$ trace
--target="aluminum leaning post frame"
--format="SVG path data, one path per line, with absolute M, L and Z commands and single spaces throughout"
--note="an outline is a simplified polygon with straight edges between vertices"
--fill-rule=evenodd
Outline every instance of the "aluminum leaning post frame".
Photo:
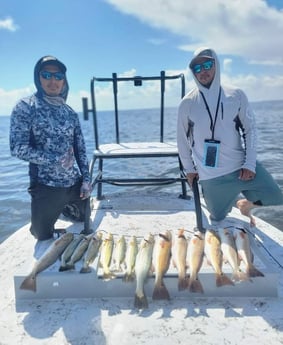
M 97 184 L 97 199 L 102 199 L 102 184 L 106 183 L 118 186 L 127 186 L 138 185 L 142 186 L 149 185 L 164 185 L 178 182 L 181 183 L 182 192 L 181 197 L 187 198 L 186 180 L 182 172 L 182 168 L 178 153 L 176 142 L 166 142 L 164 136 L 164 122 L 165 84 L 167 80 L 180 79 L 181 99 L 185 94 L 185 80 L 183 74 L 167 76 L 164 71 L 161 71 L 159 76 L 143 77 L 139 76 L 131 77 L 118 77 L 116 73 L 113 73 L 111 78 L 102 78 L 92 77 L 90 85 L 91 103 L 92 107 L 88 109 L 88 98 L 82 98 L 84 119 L 88 121 L 88 114 L 92 113 L 93 127 L 94 132 L 95 148 L 90 167 L 90 172 L 93 186 Z M 160 117 L 159 124 L 160 128 L 159 141 L 155 142 L 149 142 L 145 141 L 141 143 L 130 143 L 120 142 L 120 125 L 119 121 L 120 115 L 118 107 L 118 86 L 120 82 L 132 82 L 136 86 L 142 86 L 144 81 L 154 81 L 152 80 L 160 81 Z M 136 178 L 127 178 L 105 177 L 103 170 L 103 161 L 109 159 L 128 158 L 145 158 L 147 157 L 175 157 L 180 170 L 178 177 Z M 95 90 L 95 84 L 100 82 L 108 82 L 112 84 L 113 93 L 114 109 L 115 142 L 108 144 L 100 144 L 100 135 L 98 127 L 98 116 L 96 107 Z M 97 175 L 93 177 L 95 162 L 98 161 L 98 166 Z

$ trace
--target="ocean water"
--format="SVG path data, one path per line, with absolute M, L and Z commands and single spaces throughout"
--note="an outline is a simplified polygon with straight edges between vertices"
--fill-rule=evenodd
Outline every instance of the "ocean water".
M 10 156 L 9 147 L 9 134 L 10 116 L 1 116 L 0 121 L 0 200 L 0 243 L 17 230 L 29 222 L 30 218 L 30 197 L 27 191 L 28 185 L 28 163 Z M 283 151 L 281 147 L 283 122 L 283 101 L 273 101 L 269 102 L 261 102 L 252 104 L 255 111 L 258 130 L 258 158 L 272 175 L 283 191 Z M 121 111 L 122 119 L 120 125 L 121 133 L 120 141 L 142 141 L 145 135 L 148 141 L 158 140 L 159 136 L 158 124 L 159 118 L 159 110 L 151 109 L 145 110 Z M 109 174 L 113 171 L 118 172 L 123 177 L 127 177 L 131 173 L 140 178 L 146 174 L 150 177 L 159 176 L 175 176 L 178 169 L 175 159 L 164 159 L 152 158 L 147 160 L 142 159 L 121 160 L 118 165 L 112 160 L 105 163 L 105 172 Z M 255 214 L 283 231 L 283 205 L 274 207 L 264 207 L 256 210 Z M 101 133 L 100 139 L 101 143 L 113 138 L 115 134 L 110 125 L 113 118 L 113 112 L 100 112 L 99 124 Z M 167 108 L 165 112 L 165 122 L 164 139 L 169 140 L 175 140 L 176 134 L 176 128 L 177 110 L 172 108 Z M 85 137 L 88 155 L 91 160 L 94 145 L 94 136 L 91 119 L 85 122 L 81 117 L 81 124 Z M 150 188 L 166 190 L 176 194 L 180 194 L 180 184 L 158 187 L 117 187 L 109 185 L 104 186 L 102 191 L 106 194 L 115 191 L 121 191 L 127 189 L 133 189 Z

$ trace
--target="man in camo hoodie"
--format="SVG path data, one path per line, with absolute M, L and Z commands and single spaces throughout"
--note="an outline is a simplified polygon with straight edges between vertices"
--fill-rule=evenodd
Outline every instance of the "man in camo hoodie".
M 10 134 L 10 149 L 12 155 L 29 162 L 29 168 L 30 184 L 29 191 L 31 195 L 31 225 L 30 232 L 39 240 L 51 239 L 55 230 L 54 226 L 65 205 L 71 202 L 82 202 L 89 207 L 87 202 L 91 192 L 89 167 L 84 140 L 78 116 L 76 112 L 66 104 L 69 87 L 66 76 L 66 66 L 54 56 L 44 56 L 36 64 L 34 70 L 34 81 L 37 91 L 32 95 L 19 101 L 11 113 Z

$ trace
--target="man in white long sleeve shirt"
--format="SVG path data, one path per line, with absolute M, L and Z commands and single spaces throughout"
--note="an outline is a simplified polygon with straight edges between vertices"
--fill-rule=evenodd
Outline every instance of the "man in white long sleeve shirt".
M 224 219 L 235 203 L 242 213 L 250 218 L 251 224 L 254 224 L 254 219 L 250 212 L 253 207 L 264 205 L 275 205 L 283 203 L 283 196 L 278 186 L 270 175 L 256 159 L 256 129 L 254 115 L 247 98 L 243 91 L 234 87 L 222 85 L 220 81 L 220 69 L 218 57 L 211 48 L 200 48 L 195 53 L 189 66 L 192 72 L 197 87 L 192 90 L 182 99 L 179 108 L 177 131 L 177 141 L 180 158 L 188 180 L 191 186 L 194 178 L 198 178 L 202 188 L 204 198 L 212 221 L 218 222 Z M 239 199 L 241 192 L 244 198 Z

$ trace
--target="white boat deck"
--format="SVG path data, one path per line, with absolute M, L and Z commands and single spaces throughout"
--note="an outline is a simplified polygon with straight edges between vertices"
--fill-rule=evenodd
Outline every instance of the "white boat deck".
M 192 235 L 196 224 L 193 202 L 177 198 L 168 206 L 169 195 L 164 195 L 160 197 L 144 196 L 135 198 L 133 203 L 133 196 L 122 195 L 118 198 L 108 199 L 96 203 L 94 207 L 92 228 L 113 233 L 115 242 L 122 233 L 126 236 L 126 240 L 135 235 L 141 240 L 143 236 L 150 232 L 158 236 L 158 233 L 169 229 L 176 236 L 179 228 L 185 228 L 187 239 Z M 31 256 L 15 276 L 15 293 L 17 299 L 57 298 L 126 297 L 133 297 L 135 292 L 135 283 L 124 283 L 121 278 L 123 274 L 118 274 L 116 279 L 105 281 L 101 278 L 101 270 L 98 266 L 98 258 L 92 265 L 92 272 L 88 274 L 81 274 L 80 269 L 83 264 L 83 259 L 77 263 L 74 271 L 59 272 L 60 262 L 59 260 L 45 271 L 37 275 L 37 292 L 19 289 L 20 284 L 31 270 L 34 263 Z M 254 254 L 255 266 L 264 273 L 264 277 L 253 278 L 251 281 L 241 282 L 231 286 L 215 287 L 215 275 L 212 267 L 204 260 L 199 276 L 204 288 L 204 296 L 210 297 L 215 296 L 222 297 L 226 296 L 251 297 L 258 297 L 262 296 L 277 297 L 277 286 L 278 274 L 267 258 L 260 244 L 251 237 L 251 242 Z M 188 291 L 178 291 L 177 269 L 171 264 L 166 276 L 165 283 L 169 291 L 171 298 L 189 298 L 196 296 Z M 51 242 L 45 241 L 38 244 L 35 256 L 40 257 Z M 147 295 L 151 297 L 154 284 L 154 273 L 146 284 Z M 245 222 L 230 218 L 226 224 L 247 225 Z M 227 262 L 223 266 L 223 272 L 231 276 L 231 268 Z M 76 226 L 71 231 L 79 232 Z M 81 286 L 75 290 L 74 286 Z
M 204 294 L 194 294 L 187 291 L 179 292 L 177 288 L 177 271 L 172 265 L 164 281 L 171 296 L 171 301 L 152 301 L 151 297 L 154 281 L 154 275 L 149 279 L 145 287 L 150 307 L 142 312 L 134 309 L 135 283 L 123 283 L 121 277 L 108 281 L 103 281 L 97 268 L 97 261 L 93 262 L 91 274 L 79 274 L 81 262 L 77 262 L 75 271 L 59 272 L 59 261 L 37 276 L 37 291 L 33 292 L 19 289 L 19 285 L 32 268 L 35 260 L 41 256 L 52 241 L 36 242 L 29 233 L 28 226 L 21 229 L 0 245 L 1 276 L 1 304 L 2 308 L 0 317 L 1 345 L 16 344 L 64 345 L 121 344 L 142 344 L 171 345 L 183 343 L 198 344 L 254 344 L 256 339 L 257 344 L 283 344 L 283 275 L 283 271 L 279 264 L 283 265 L 283 232 L 257 218 L 257 228 L 253 228 L 252 246 L 255 256 L 255 264 L 266 276 L 231 286 L 216 288 L 213 269 L 204 262 L 199 278 L 204 286 Z M 112 232 L 115 239 L 119 234 L 143 236 L 149 232 L 156 234 L 168 229 L 175 234 L 179 228 L 185 228 L 187 238 L 191 235 L 196 224 L 193 201 L 178 199 L 177 195 L 163 194 L 120 194 L 95 203 L 92 218 L 92 229 Z M 227 219 L 227 224 L 236 226 L 247 225 L 246 220 L 236 209 Z M 83 229 L 82 223 L 73 224 L 60 219 L 58 226 L 66 225 L 69 231 L 76 233 Z M 229 275 L 230 267 L 226 263 L 223 270 Z M 208 227 L 205 214 L 203 226 Z

